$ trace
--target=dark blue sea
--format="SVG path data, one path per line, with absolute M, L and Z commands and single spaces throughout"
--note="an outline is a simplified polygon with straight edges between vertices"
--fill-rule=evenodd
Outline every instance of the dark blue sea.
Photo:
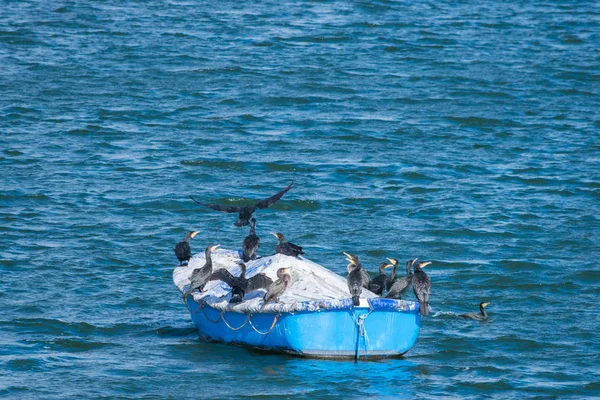
M 4 399 L 226 399 L 407 398 L 590 398 L 600 396 L 600 3 L 591 1 L 178 1 L 0 1 L 0 397 Z M 297 184 L 274 207 L 256 212 L 263 254 L 272 253 L 276 240 L 267 233 L 278 230 L 305 249 L 308 258 L 345 275 L 344 250 L 357 254 L 372 273 L 386 257 L 431 259 L 431 316 L 423 320 L 417 344 L 401 359 L 359 362 L 306 359 L 202 341 L 171 278 L 176 261 L 172 249 L 188 229 L 201 231 L 191 244 L 196 253 L 211 243 L 238 249 L 248 229 L 233 226 L 236 217 L 194 204 L 188 197 L 235 206 L 276 193 L 295 178 Z M 463 321 L 456 314 L 476 311 L 481 301 L 489 301 L 489 322 Z

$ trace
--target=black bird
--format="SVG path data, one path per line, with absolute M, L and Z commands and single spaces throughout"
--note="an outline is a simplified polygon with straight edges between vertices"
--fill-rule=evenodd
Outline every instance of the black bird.
M 418 262 L 414 267 L 414 272 L 412 276 L 412 284 L 414 293 L 416 297 L 420 304 L 420 312 L 424 317 L 429 315 L 428 303 L 429 304 L 430 291 L 431 283 L 429 278 L 425 272 L 421 270 L 432 262 Z
M 380 296 L 382 295 L 385 288 L 386 287 L 387 277 L 385 270 L 390 264 L 386 263 L 382 263 L 379 268 L 379 275 L 372 279 L 369 285 L 368 289 L 374 293 Z
M 262 310 L 268 302 L 273 301 L 278 302 L 280 297 L 285 291 L 291 282 L 291 276 L 287 273 L 289 272 L 287 268 L 278 268 L 277 275 L 278 279 L 269 286 L 268 289 L 263 298 L 263 304 L 261 307 Z
M 468 313 L 459 315 L 459 317 L 466 319 L 470 319 L 482 321 L 488 319 L 488 315 L 485 310 L 485 306 L 486 308 L 490 303 L 486 302 L 482 302 L 479 306 L 480 310 L 480 313 Z
M 208 281 L 217 280 L 223 281 L 231 287 L 232 296 L 229 302 L 232 303 L 241 303 L 246 293 L 259 289 L 266 289 L 274 282 L 263 273 L 257 274 L 250 278 L 246 279 L 246 266 L 242 261 L 238 265 L 241 267 L 241 273 L 239 277 L 235 277 L 226 269 L 222 268 L 211 274 Z
M 279 243 L 276 247 L 275 252 L 279 254 L 296 257 L 300 254 L 305 254 L 302 249 L 302 247 L 297 245 L 290 242 L 286 242 L 284 234 L 279 233 L 275 233 L 271 232 L 271 234 L 275 236 L 279 241 Z
M 387 294 L 386 298 L 398 299 L 402 299 L 402 298 L 410 286 L 412 281 L 412 274 L 410 269 L 413 264 L 417 261 L 417 259 L 406 261 L 406 275 L 399 278 L 394 279 Z M 394 259 L 388 259 L 394 266 L 396 269 L 398 265 L 398 261 Z
M 176 257 L 177 257 L 181 265 L 187 264 L 192 255 L 191 252 L 191 248 L 189 242 L 200 232 L 196 231 L 190 231 L 186 233 L 183 241 L 178 243 L 177 244 L 174 249 Z
M 212 252 L 221 245 L 216 245 L 214 246 L 210 246 L 206 248 L 205 253 L 206 261 L 203 267 L 194 269 L 191 276 L 189 289 L 183 294 L 184 300 L 192 291 L 197 290 L 202 291 L 206 282 L 212 273 Z
M 357 307 L 360 303 L 359 299 L 362 292 L 363 282 L 364 281 L 363 276 L 361 272 L 362 266 L 358 258 L 347 253 L 343 253 L 346 255 L 349 262 L 347 269 L 348 273 L 347 280 L 349 291 L 352 297 L 353 305 Z
M 362 277 L 362 287 L 369 289 L 370 281 L 371 283 L 371 278 L 368 272 L 363 268 L 362 267 L 362 263 L 361 266 L 360 273 Z M 349 262 L 351 262 L 355 261 L 360 263 L 357 256 L 348 253 L 344 253 L 347 257 Z
M 243 206 L 226 206 L 199 202 L 191 196 L 189 197 L 196 203 L 209 207 L 214 210 L 230 213 L 239 213 L 239 220 L 233 225 L 240 227 L 247 226 L 252 215 L 257 209 L 263 209 L 269 207 L 280 199 L 286 192 L 290 190 L 294 183 L 294 179 L 287 187 L 271 197 L 259 201 L 253 205 Z
M 256 219 L 252 217 L 251 222 L 251 226 L 249 235 L 244 239 L 243 244 L 243 254 L 242 258 L 244 262 L 249 262 L 247 261 L 253 260 L 257 258 L 257 252 L 260 245 L 260 238 L 256 234 Z

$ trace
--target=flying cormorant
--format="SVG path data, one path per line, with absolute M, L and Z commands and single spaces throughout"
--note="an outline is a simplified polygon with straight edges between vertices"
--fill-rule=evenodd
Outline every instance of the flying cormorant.
M 256 259 L 258 249 L 260 245 L 260 238 L 256 234 L 256 219 L 252 217 L 251 222 L 251 226 L 249 235 L 244 239 L 243 244 L 243 254 L 242 258 L 244 262 L 248 262 L 248 261 Z
M 395 279 L 389 289 L 386 297 L 394 299 L 401 299 L 410 286 L 412 281 L 412 274 L 410 269 L 413 264 L 417 261 L 417 259 L 406 261 L 406 275 Z M 388 259 L 394 266 L 396 269 L 398 265 L 398 261 L 394 259 Z
M 283 234 L 279 233 L 275 233 L 271 232 L 271 234 L 275 236 L 279 241 L 279 243 L 276 247 L 275 252 L 279 254 L 296 257 L 300 254 L 305 254 L 302 249 L 302 247 L 297 245 L 290 242 L 286 242 Z
M 287 273 L 289 272 L 287 268 L 278 268 L 277 275 L 278 279 L 269 286 L 268 289 L 263 298 L 263 304 L 261 307 L 262 310 L 266 305 L 270 301 L 278 302 L 280 297 L 285 291 L 291 282 L 291 276 Z
M 380 265 L 379 270 L 379 275 L 374 278 L 369 284 L 368 289 L 379 296 L 383 295 L 383 292 L 386 286 L 387 278 L 385 270 L 390 264 L 384 262 Z
M 459 315 L 459 317 L 461 317 L 465 319 L 470 319 L 482 321 L 488 319 L 488 315 L 485 310 L 485 306 L 486 308 L 490 303 L 486 302 L 482 302 L 479 306 L 480 310 L 480 313 L 468 313 Z
M 219 244 L 214 246 L 210 246 L 206 248 L 205 253 L 206 261 L 203 267 L 194 269 L 191 276 L 189 289 L 183 294 L 184 300 L 192 291 L 197 290 L 202 291 L 206 282 L 212 273 L 212 252 L 220 246 Z
M 358 262 L 361 266 L 360 273 L 362 277 L 362 287 L 369 289 L 370 281 L 371 283 L 371 278 L 369 274 L 362 266 L 358 260 L 358 257 L 354 255 L 348 253 L 344 253 L 347 257 L 349 262 L 353 262 L 354 261 Z
M 200 232 L 196 231 L 190 231 L 186 233 L 183 241 L 178 243 L 177 244 L 174 249 L 176 257 L 177 257 L 181 265 L 187 265 L 192 255 L 191 252 L 191 248 L 189 242 Z
M 274 282 L 262 272 L 250 278 L 246 279 L 246 265 L 242 262 L 238 263 L 241 269 L 241 273 L 239 277 L 235 277 L 226 269 L 222 268 L 211 274 L 208 281 L 215 280 L 219 280 L 224 282 L 230 286 L 232 295 L 231 299 L 229 303 L 241 303 L 246 293 L 259 289 L 266 289 Z
M 362 266 L 360 262 L 357 257 L 347 253 L 344 253 L 347 257 L 349 263 L 347 267 L 348 274 L 347 279 L 348 288 L 351 295 L 354 306 L 358 306 L 360 303 L 359 299 L 362 292 L 363 283 L 364 279 L 361 272 Z
M 418 262 L 414 267 L 414 272 L 412 275 L 412 284 L 414 293 L 416 297 L 420 304 L 420 311 L 421 315 L 425 316 L 429 316 L 428 302 L 429 304 L 430 291 L 431 283 L 429 278 L 425 272 L 421 270 L 432 262 Z
M 253 205 L 243 206 L 226 206 L 215 204 L 203 203 L 196 200 L 191 196 L 189 197 L 196 203 L 209 207 L 214 210 L 230 213 L 239 213 L 239 220 L 233 224 L 239 227 L 247 226 L 252 215 L 257 209 L 263 209 L 269 207 L 280 199 L 286 192 L 290 190 L 294 183 L 294 179 L 292 182 L 287 187 L 276 194 L 266 199 L 260 200 Z

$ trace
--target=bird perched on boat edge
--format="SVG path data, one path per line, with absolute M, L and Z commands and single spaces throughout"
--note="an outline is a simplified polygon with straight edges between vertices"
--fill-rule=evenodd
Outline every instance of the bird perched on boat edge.
M 371 278 L 368 272 L 363 267 L 362 269 L 362 265 L 358 260 L 358 256 L 347 253 L 343 253 L 347 256 L 349 262 L 351 262 L 355 261 L 359 263 L 361 267 L 360 269 L 360 273 L 362 277 L 362 287 L 369 289 L 369 285 L 371 281 Z
M 221 245 L 215 245 L 213 246 L 208 246 L 205 251 L 205 256 L 206 260 L 204 266 L 199 268 L 195 268 L 192 272 L 190 279 L 190 284 L 189 288 L 183 295 L 184 301 L 189 294 L 195 290 L 202 291 L 206 282 L 212 273 L 212 252 Z
M 368 289 L 377 295 L 382 296 L 384 291 L 386 287 L 387 277 L 385 270 L 390 264 L 384 262 L 380 264 L 379 271 L 379 275 L 372 279 L 368 285 Z
M 296 257 L 301 254 L 305 254 L 302 249 L 302 247 L 290 242 L 286 242 L 285 236 L 281 233 L 269 232 L 273 235 L 279 240 L 279 244 L 277 245 L 275 250 L 276 254 L 281 254 L 289 256 Z
M 364 278 L 361 272 L 362 266 L 357 256 L 352 255 L 344 252 L 346 256 L 349 263 L 347 267 L 348 274 L 347 278 L 347 282 L 349 290 L 354 306 L 358 306 L 360 303 L 360 296 L 362 292 Z
M 291 277 L 287 268 L 278 268 L 277 275 L 278 279 L 269 286 L 263 298 L 263 305 L 261 306 L 261 310 L 266 306 L 269 301 L 279 302 L 279 298 L 285 291 L 291 283 Z
M 244 262 L 256 259 L 258 249 L 260 245 L 260 238 L 256 234 L 256 219 L 252 217 L 251 222 L 251 226 L 249 235 L 244 239 L 242 248 L 243 252 L 242 258 Z
M 246 265 L 242 261 L 237 264 L 240 266 L 241 270 L 239 277 L 235 277 L 226 269 L 222 268 L 212 273 L 208 280 L 208 281 L 219 280 L 224 282 L 231 287 L 231 293 L 232 295 L 229 303 L 239 303 L 243 301 L 245 294 L 260 289 L 267 289 L 274 282 L 262 272 L 249 278 L 246 278 Z
M 425 316 L 429 316 L 429 308 L 428 308 L 430 293 L 431 284 L 430 280 L 428 276 L 422 269 L 432 262 L 419 262 L 414 265 L 414 272 L 412 275 L 412 284 L 414 293 L 416 297 L 420 304 L 420 311 L 421 315 Z
M 410 286 L 412 281 L 412 277 L 411 268 L 418 259 L 413 260 L 408 260 L 406 263 L 406 275 L 399 278 L 395 278 L 390 287 L 386 296 L 388 298 L 397 299 L 401 299 Z M 395 259 L 388 259 L 396 269 L 398 265 L 398 261 Z
M 187 265 L 192 255 L 191 252 L 190 241 L 200 232 L 196 231 L 188 231 L 185 235 L 183 241 L 176 244 L 174 250 L 175 254 L 179 261 L 181 265 Z
M 269 198 L 261 200 L 252 205 L 244 206 L 226 206 L 215 204 L 199 202 L 191 196 L 189 196 L 192 200 L 198 204 L 206 206 L 214 210 L 229 213 L 239 213 L 238 221 L 233 224 L 236 226 L 241 227 L 246 226 L 250 223 L 249 220 L 257 209 L 263 209 L 268 207 L 280 200 L 283 195 L 292 188 L 295 181 L 293 179 L 292 182 L 284 189 Z
M 485 307 L 486 307 L 491 303 L 487 302 L 483 302 L 479 304 L 480 312 L 481 313 L 470 313 L 460 314 L 459 317 L 466 319 L 470 319 L 477 320 L 481 321 L 486 320 L 489 318 L 487 312 L 485 311 Z

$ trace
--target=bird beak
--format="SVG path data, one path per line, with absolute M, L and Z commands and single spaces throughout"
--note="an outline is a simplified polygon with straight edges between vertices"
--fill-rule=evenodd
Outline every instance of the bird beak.
M 486 307 L 491 303 L 483 303 L 482 306 L 483 307 L 485 308 Z
M 392 265 L 393 265 L 397 264 L 397 260 L 389 258 L 387 258 L 388 262 L 389 260 Z
M 191 237 L 193 238 L 200 232 L 198 231 L 194 231 L 193 233 L 192 231 Z
M 411 261 L 411 266 L 413 266 L 418 260 L 418 258 L 416 258 Z
M 432 264 L 432 262 L 425 262 L 419 267 L 423 268 L 427 266 L 428 265 Z
M 221 246 L 222 245 L 214 245 L 216 246 L 211 246 L 211 251 L 213 251 Z
M 387 265 L 383 268 L 387 268 L 393 266 L 392 264 L 385 264 Z
M 277 233 L 271 232 L 269 233 L 271 234 L 277 238 L 278 238 L 278 237 Z

